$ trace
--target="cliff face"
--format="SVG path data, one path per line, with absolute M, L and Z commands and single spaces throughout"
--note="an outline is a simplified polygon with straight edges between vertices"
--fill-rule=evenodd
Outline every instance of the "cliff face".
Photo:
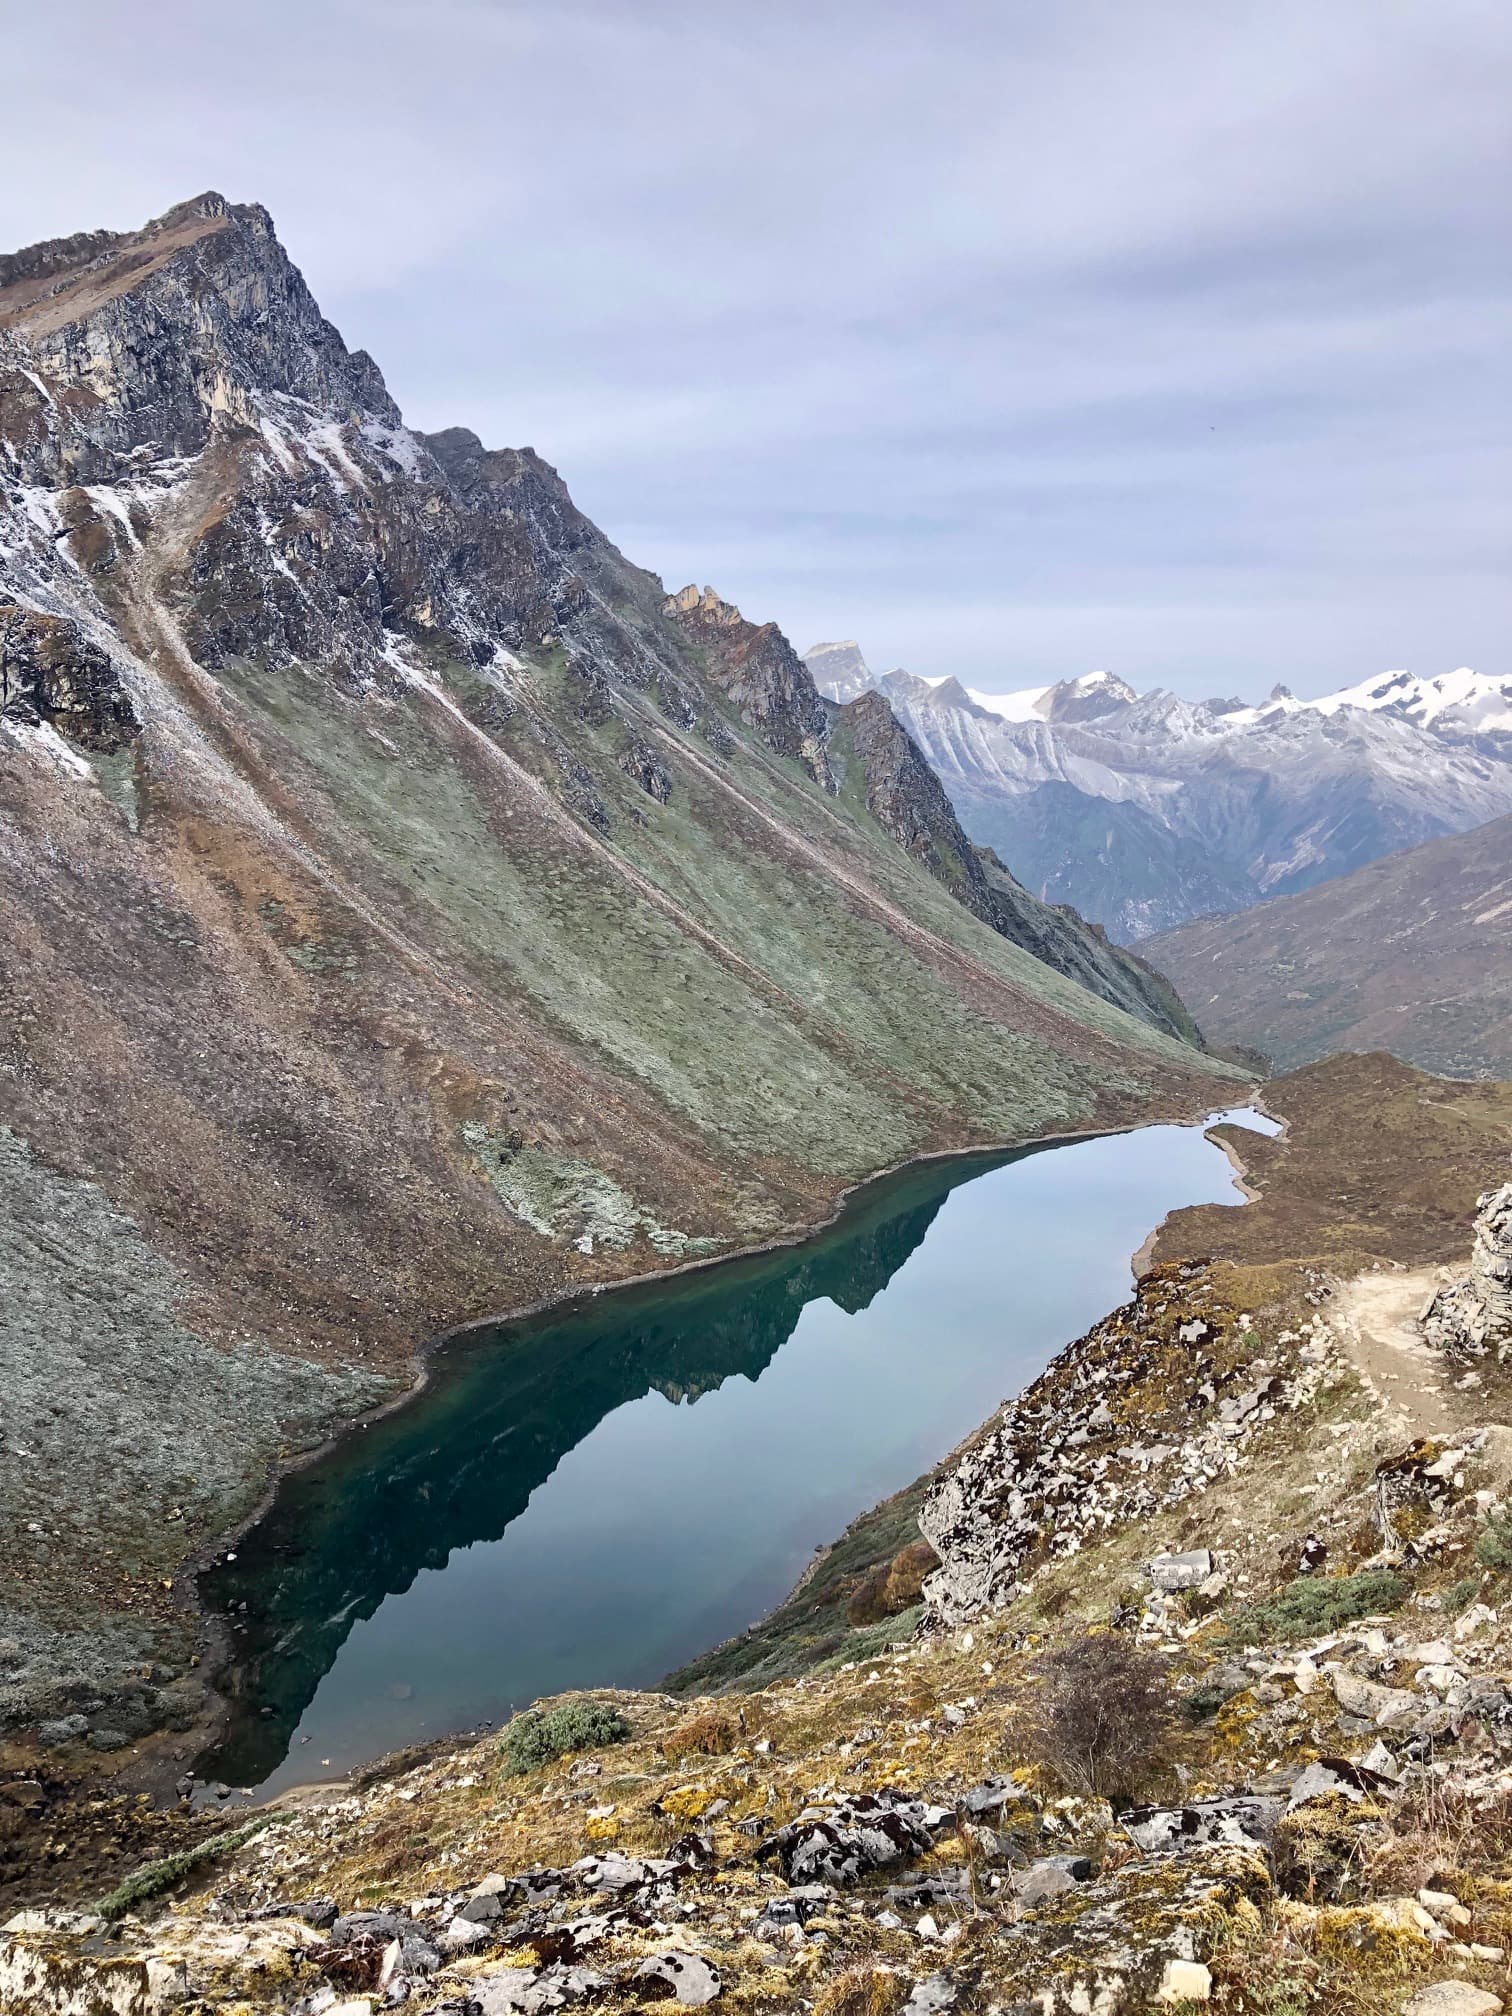
M 167 1628 L 168 1587 L 198 1540 L 250 1507 L 273 1460 L 406 1369 L 417 1341 L 451 1322 L 769 1237 L 827 1214 L 844 1185 L 919 1151 L 1194 1109 L 1230 1093 L 1220 1067 L 1110 1007 L 982 925 L 835 783 L 831 715 L 783 638 L 704 605 L 667 612 L 664 585 L 625 560 L 531 449 L 489 451 L 461 428 L 426 437 L 405 429 L 374 365 L 326 324 L 261 211 L 205 196 L 135 234 L 72 238 L 0 262 L 0 871 L 8 954 L 0 973 L 0 1345 L 13 1365 L 7 1432 L 58 1458 L 5 1473 L 15 1579 L 4 1620 L 25 1654 L 4 1684 L 25 1704 L 56 1700 L 65 1623 L 79 1687 L 103 1699 L 99 1620 L 133 1612 L 118 1657 L 137 1666 Z M 132 1462 L 97 1466 L 87 1507 L 66 1454 L 106 1435 Z M 112 1416 L 123 1362 L 151 1369 Z

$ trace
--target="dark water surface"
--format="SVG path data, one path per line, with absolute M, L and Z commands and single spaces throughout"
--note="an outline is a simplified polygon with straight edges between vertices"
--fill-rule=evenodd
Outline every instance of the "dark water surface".
M 656 1284 L 594 1296 L 545 1317 L 478 1331 L 441 1352 L 422 1396 L 285 1481 L 269 1514 L 202 1583 L 207 1603 L 237 1620 L 236 1712 L 224 1746 L 202 1768 L 228 1783 L 269 1789 L 341 1773 L 390 1749 L 503 1716 L 537 1696 L 580 1685 L 645 1685 L 754 1620 L 786 1594 L 817 1544 L 833 1540 L 857 1513 L 914 1479 L 1131 1289 L 1130 1255 L 1171 1208 L 1235 1198 L 1229 1163 L 1199 1129 L 1165 1126 L 1085 1142 L 918 1166 L 859 1192 L 837 1226 L 801 1246 Z

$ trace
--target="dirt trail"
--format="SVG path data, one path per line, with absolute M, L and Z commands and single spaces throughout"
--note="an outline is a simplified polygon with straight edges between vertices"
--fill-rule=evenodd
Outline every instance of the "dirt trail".
M 1398 1421 L 1402 1437 L 1439 1436 L 1454 1429 L 1459 1413 L 1442 1361 L 1420 1339 L 1416 1321 L 1441 1275 L 1436 1267 L 1406 1271 L 1371 1271 L 1341 1286 L 1330 1310 L 1345 1350 L 1361 1379 Z

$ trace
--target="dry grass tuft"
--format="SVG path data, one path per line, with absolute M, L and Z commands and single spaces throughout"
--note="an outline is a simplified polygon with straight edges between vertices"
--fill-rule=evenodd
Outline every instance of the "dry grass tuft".
M 852 1967 L 824 1984 L 814 2003 L 814 2016 L 896 2016 L 906 1997 L 905 1977 L 887 1969 L 859 1965 Z
M 690 1755 L 721 1756 L 733 1752 L 747 1739 L 746 1713 L 743 1708 L 729 1711 L 715 1709 L 695 1717 L 661 1736 L 658 1741 L 662 1754 L 670 1765 Z

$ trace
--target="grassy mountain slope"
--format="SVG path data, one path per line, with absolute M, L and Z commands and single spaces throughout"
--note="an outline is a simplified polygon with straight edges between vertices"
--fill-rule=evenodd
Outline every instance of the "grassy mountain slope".
M 1512 817 L 1375 861 L 1347 877 L 1232 915 L 1209 917 L 1142 942 L 1140 949 L 1174 980 L 1211 1037 L 1259 1047 L 1287 1069 L 1339 1050 L 1384 1050 L 1450 1076 L 1512 1077 Z

